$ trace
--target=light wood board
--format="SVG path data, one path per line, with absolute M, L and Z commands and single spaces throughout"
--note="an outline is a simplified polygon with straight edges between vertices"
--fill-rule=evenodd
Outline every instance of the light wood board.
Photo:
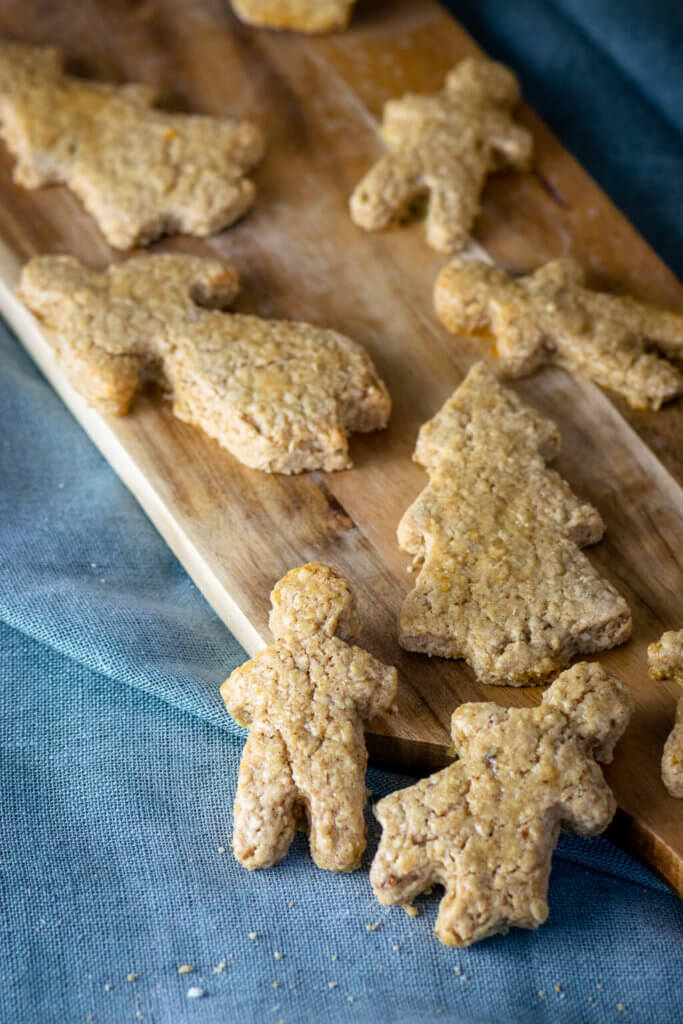
M 340 330 L 367 345 L 391 391 L 395 409 L 388 431 L 353 439 L 354 470 L 280 478 L 248 470 L 198 430 L 178 422 L 157 395 L 140 396 L 131 415 L 119 421 L 96 414 L 67 385 L 40 330 L 11 295 L 22 262 L 33 254 L 65 250 L 98 267 L 116 258 L 72 194 L 60 187 L 29 193 L 12 186 L 9 155 L 0 151 L 0 308 L 55 388 L 138 499 L 210 602 L 251 654 L 267 642 L 268 591 L 288 568 L 314 558 L 345 571 L 357 590 L 366 628 L 360 642 L 400 670 L 399 714 L 371 725 L 368 745 L 375 761 L 422 773 L 448 760 L 450 715 L 459 702 L 475 698 L 522 706 L 539 700 L 541 690 L 480 686 L 465 664 L 407 654 L 397 647 L 395 622 L 410 580 L 394 535 L 399 518 L 427 480 L 411 457 L 419 425 L 434 414 L 482 351 L 476 342 L 450 337 L 432 314 L 431 287 L 444 259 L 426 246 L 420 224 L 380 235 L 364 234 L 347 217 L 347 196 L 381 150 L 375 129 L 383 102 L 393 94 L 437 89 L 449 67 L 477 47 L 458 25 L 432 0 L 361 1 L 350 32 L 318 39 L 248 29 L 233 17 L 225 0 L 65 0 L 9 1 L 0 6 L 0 36 L 64 47 L 76 71 L 104 79 L 152 81 L 173 109 L 253 117 L 265 128 L 268 156 L 254 174 L 259 191 L 255 208 L 238 226 L 208 241 L 173 239 L 153 247 L 218 255 L 238 266 L 244 287 L 236 308 L 266 316 L 302 319 Z M 515 386 L 528 402 L 560 423 L 565 448 L 556 466 L 578 494 L 597 505 L 607 525 L 606 537 L 588 556 L 625 596 L 633 610 L 634 632 L 631 642 L 600 660 L 631 685 L 638 709 L 607 773 L 622 808 L 613 831 L 683 894 L 683 803 L 667 796 L 659 777 L 659 757 L 674 712 L 674 689 L 647 681 L 646 646 L 665 629 L 683 626 L 682 520 L 683 410 L 680 402 L 658 413 L 633 413 L 623 402 L 558 371 L 545 371 Z M 594 284 L 681 308 L 683 291 L 672 274 L 529 109 L 520 116 L 534 133 L 537 157 L 534 174 L 502 174 L 487 187 L 476 239 L 493 259 L 513 271 L 529 270 L 550 257 L 570 253 L 588 267 Z

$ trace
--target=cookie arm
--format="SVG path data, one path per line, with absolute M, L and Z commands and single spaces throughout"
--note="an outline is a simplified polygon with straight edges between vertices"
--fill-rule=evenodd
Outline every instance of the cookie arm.
M 396 669 L 383 663 L 361 648 L 351 647 L 351 658 L 345 682 L 345 691 L 355 702 L 359 713 L 363 718 L 368 719 L 388 711 L 396 699 L 398 680 Z
M 228 711 L 238 724 L 244 727 L 251 726 L 256 706 L 265 699 L 274 674 L 273 657 L 273 648 L 267 648 L 255 657 L 233 671 L 230 677 L 222 684 L 220 692 Z
M 531 133 L 502 112 L 489 115 L 486 126 L 486 135 L 492 150 L 498 158 L 497 166 L 501 168 L 510 166 L 520 170 L 527 170 L 531 166 L 533 151 L 533 139 Z

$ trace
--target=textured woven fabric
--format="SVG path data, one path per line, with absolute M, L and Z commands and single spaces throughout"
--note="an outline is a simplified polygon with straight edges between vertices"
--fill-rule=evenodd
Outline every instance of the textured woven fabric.
M 376 904 L 365 870 L 344 877 L 317 872 L 299 835 L 287 860 L 275 870 L 250 874 L 230 854 L 231 811 L 243 734 L 223 711 L 217 685 L 245 657 L 134 502 L 6 330 L 0 327 L 0 911 L 3 975 L 1 1024 L 181 1022 L 369 1022 L 373 1024 L 624 1021 L 665 1024 L 683 1019 L 683 914 L 680 903 L 650 872 L 604 840 L 561 839 L 551 878 L 549 923 L 535 933 L 516 932 L 462 952 L 442 948 L 432 934 L 440 892 L 421 899 L 418 919 Z M 672 164 L 680 123 L 674 5 L 654 0 L 646 5 L 520 0 L 515 4 L 459 0 L 458 13 L 492 53 L 509 59 L 521 73 L 528 97 L 620 203 L 633 184 L 631 215 L 653 240 L 666 222 L 674 240 L 682 231 L 680 163 Z M 633 117 L 629 148 L 640 164 L 631 181 L 614 154 L 628 148 L 612 128 Z M 368 783 L 377 797 L 409 781 L 371 770 Z M 370 817 L 367 866 L 379 835 Z M 188 999 L 191 986 L 205 994 Z

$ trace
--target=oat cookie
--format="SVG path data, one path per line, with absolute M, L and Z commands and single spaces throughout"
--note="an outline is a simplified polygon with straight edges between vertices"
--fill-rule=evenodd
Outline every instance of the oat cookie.
M 649 674 L 652 679 L 671 681 L 683 688 L 683 630 L 665 632 L 657 643 L 650 644 L 648 648 Z M 683 694 L 677 704 L 674 727 L 665 744 L 661 764 L 662 780 L 672 797 L 683 798 Z
M 201 427 L 248 466 L 271 472 L 292 473 L 310 469 L 338 470 L 351 466 L 346 433 L 371 431 L 385 426 L 390 412 L 390 398 L 365 349 L 341 334 L 314 326 L 223 312 L 238 292 L 237 272 L 223 263 L 177 254 L 136 257 L 97 274 L 69 256 L 49 256 L 32 259 L 22 271 L 18 295 L 25 304 L 54 334 L 49 339 L 73 385 L 102 410 L 125 415 L 140 384 L 152 378 L 172 395 L 176 416 Z
M 231 716 L 251 728 L 241 762 L 234 812 L 234 855 L 249 869 L 270 867 L 285 857 L 297 828 L 308 824 L 312 857 L 319 868 L 346 872 L 358 867 L 365 845 L 364 805 L 366 800 L 365 775 L 367 759 L 362 722 L 388 710 L 396 699 L 397 673 L 361 649 L 343 641 L 357 634 L 360 626 L 349 584 L 338 572 L 324 565 L 311 563 L 290 571 L 275 587 L 271 595 L 270 627 L 276 642 L 233 673 L 220 690 Z
M 232 5 L 236 13 L 242 20 L 253 24 L 316 34 L 345 28 L 349 21 L 355 0 L 232 0 Z
M 385 105 L 381 132 L 389 150 L 358 184 L 350 199 L 352 221 L 366 230 L 382 230 L 404 217 L 416 200 L 428 195 L 426 219 L 427 242 L 435 249 L 447 252 L 463 249 L 479 212 L 480 195 L 488 174 L 507 167 L 526 168 L 530 165 L 533 145 L 530 133 L 512 120 L 511 110 L 519 102 L 519 87 L 515 75 L 503 65 L 486 59 L 470 57 L 465 59 L 448 74 L 444 89 L 439 93 L 428 95 L 409 94 Z
M 494 684 L 522 685 L 539 684 L 579 655 L 605 650 L 629 638 L 632 618 L 624 599 L 596 571 L 580 549 L 601 539 L 604 528 L 597 510 L 574 495 L 567 483 L 545 464 L 560 452 L 559 429 L 501 386 L 483 363 L 478 363 L 439 412 L 419 433 L 414 459 L 429 471 L 430 482 L 405 514 L 398 527 L 399 545 L 414 556 L 413 567 L 419 570 L 414 590 L 407 595 L 401 611 L 399 644 L 407 650 L 454 658 L 465 658 L 481 681 Z
M 150 86 L 135 84 L 121 86 L 75 78 L 63 72 L 63 59 L 59 50 L 0 43 L 0 133 L 17 161 L 13 180 L 30 190 L 59 182 L 69 186 L 95 219 L 110 245 L 123 249 L 144 244 L 165 233 L 180 231 L 204 237 L 233 223 L 253 205 L 254 185 L 243 175 L 262 157 L 264 145 L 261 131 L 252 123 L 197 115 L 175 114 L 152 108 L 156 93 Z
M 497 933 L 506 933 L 510 926 L 536 928 L 548 918 L 547 889 L 552 857 L 561 827 L 590 837 L 604 830 L 614 816 L 615 800 L 596 762 L 610 763 L 614 746 L 628 725 L 634 704 L 627 687 L 596 664 L 581 663 L 562 673 L 544 695 L 540 706 L 533 708 L 503 708 L 494 703 L 465 703 L 452 714 L 451 734 L 460 759 L 442 771 L 381 800 L 374 810 L 384 830 L 369 876 L 380 903 L 406 905 L 435 882 L 445 887 L 435 931 L 445 945 L 466 946 Z
M 502 371 L 513 378 L 529 374 L 548 363 L 588 377 L 600 385 L 622 394 L 634 409 L 657 408 L 683 391 L 683 376 L 673 364 L 651 351 L 653 347 L 669 358 L 683 357 L 683 313 L 656 308 L 626 297 L 597 292 L 586 288 L 584 272 L 572 259 L 560 259 L 549 263 L 527 276 L 514 279 L 501 270 L 481 261 L 459 258 L 447 265 L 438 277 L 435 289 L 436 312 L 446 327 L 457 334 L 493 334 Z

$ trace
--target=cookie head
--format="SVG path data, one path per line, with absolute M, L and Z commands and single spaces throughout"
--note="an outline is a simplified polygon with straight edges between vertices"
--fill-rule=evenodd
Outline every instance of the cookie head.
M 498 62 L 469 57 L 465 59 L 448 74 L 446 81 L 448 91 L 476 96 L 498 105 L 511 107 L 519 101 L 519 86 L 515 73 Z
M 291 571 L 277 583 L 271 594 L 271 609 L 269 624 L 272 633 L 278 639 L 291 634 L 303 637 L 322 632 L 330 636 L 337 634 L 343 639 L 350 639 L 360 631 L 360 623 L 355 608 L 353 596 L 348 583 L 339 573 L 327 566 L 319 563 L 309 563 Z
M 596 663 L 581 662 L 561 674 L 543 696 L 543 703 L 560 709 L 569 720 L 577 737 L 596 761 L 611 763 L 614 746 L 623 733 L 633 712 L 634 700 L 627 686 L 615 677 L 608 674 Z

